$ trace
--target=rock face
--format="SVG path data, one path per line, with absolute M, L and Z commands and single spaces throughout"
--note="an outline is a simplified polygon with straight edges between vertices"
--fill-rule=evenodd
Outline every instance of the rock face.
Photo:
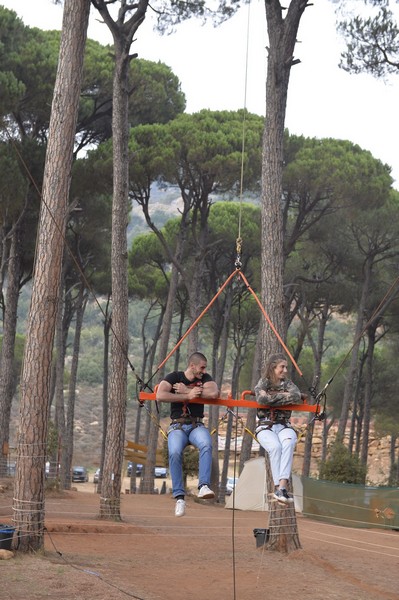
M 390 466 L 390 437 L 377 438 L 371 427 L 369 438 L 369 445 L 367 467 L 367 484 L 373 486 L 387 485 L 389 476 Z M 313 438 L 311 468 L 310 477 L 318 477 L 320 459 L 321 459 L 323 427 L 321 423 L 316 423 Z M 301 474 L 305 440 L 305 436 L 302 436 L 298 442 L 294 458 L 294 470 Z M 337 428 L 333 426 L 329 432 L 328 439 L 328 444 L 331 444 L 336 438 Z M 299 418 L 297 423 L 293 423 L 295 426 L 304 427 Z M 397 446 L 396 455 L 397 455 L 399 443 Z

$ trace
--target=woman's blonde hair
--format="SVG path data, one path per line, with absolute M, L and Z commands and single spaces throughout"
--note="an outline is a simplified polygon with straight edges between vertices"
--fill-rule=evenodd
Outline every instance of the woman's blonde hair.
M 265 366 L 262 373 L 262 377 L 265 379 L 269 379 L 272 383 L 279 383 L 275 379 L 274 369 L 279 363 L 287 361 L 286 356 L 282 353 L 277 353 L 269 356 Z

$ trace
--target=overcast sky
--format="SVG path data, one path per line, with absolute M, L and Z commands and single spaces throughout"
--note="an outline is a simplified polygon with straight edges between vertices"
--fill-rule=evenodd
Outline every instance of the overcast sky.
M 367 75 L 350 75 L 339 69 L 338 65 L 343 43 L 336 34 L 334 6 L 329 0 L 315 0 L 315 4 L 306 9 L 301 21 L 295 55 L 302 62 L 292 68 L 288 96 L 286 126 L 291 133 L 319 138 L 328 137 L 351 140 L 391 167 L 395 187 L 399 190 L 399 120 L 398 116 L 399 75 L 384 83 Z M 245 107 L 250 111 L 261 115 L 265 114 L 266 51 L 267 41 L 264 0 L 252 0 L 249 8 L 244 6 L 232 20 L 217 28 L 202 26 L 196 19 L 180 25 L 174 35 L 160 37 L 153 29 L 149 17 L 139 29 L 133 47 L 141 58 L 165 62 L 179 78 L 187 100 L 187 112 L 194 112 L 203 108 L 234 110 Z M 0 4 L 12 9 L 20 16 L 26 25 L 49 29 L 61 29 L 63 7 L 54 5 L 51 0 L 0 0 Z M 104 44 L 113 43 L 107 27 L 94 18 L 96 13 L 93 8 L 88 36 Z

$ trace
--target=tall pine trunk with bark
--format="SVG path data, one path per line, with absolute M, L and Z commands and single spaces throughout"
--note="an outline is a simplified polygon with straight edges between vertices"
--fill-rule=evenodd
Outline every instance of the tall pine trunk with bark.
M 267 63 L 266 100 L 266 115 L 263 141 L 262 164 L 262 200 L 261 213 L 262 235 L 261 258 L 261 295 L 262 303 L 272 323 L 284 341 L 286 332 L 283 275 L 284 258 L 283 247 L 282 180 L 284 155 L 283 151 L 285 119 L 288 89 L 291 67 L 299 61 L 294 59 L 294 52 L 300 20 L 307 5 L 306 0 L 292 0 L 286 10 L 278 0 L 265 0 L 266 17 L 269 41 Z M 287 551 L 300 546 L 297 534 L 290 533 L 296 529 L 294 525 L 287 530 L 276 520 L 276 528 L 272 531 L 276 541 L 273 545 L 277 550 Z M 283 349 L 273 330 L 264 322 L 261 340 L 260 365 L 264 365 L 268 355 Z M 273 486 L 268 472 L 268 487 Z M 295 511 L 292 517 L 295 521 Z
M 65 0 L 59 59 L 53 98 L 45 166 L 31 304 L 28 323 L 21 384 L 20 412 L 17 451 L 17 463 L 13 505 L 14 519 L 19 538 L 19 550 L 24 552 L 42 549 L 44 544 L 44 484 L 51 370 L 55 326 L 59 300 L 61 271 L 64 245 L 65 224 L 68 212 L 68 199 L 84 54 L 90 6 L 89 0 Z
M 5 301 L 2 346 L 0 356 L 0 474 L 4 474 L 6 469 L 9 445 L 9 431 L 12 402 L 15 391 L 14 355 L 17 321 L 17 312 L 19 292 L 19 284 L 21 269 L 21 258 L 19 254 L 20 242 L 20 232 L 18 224 L 15 224 L 10 234 L 10 248 L 8 260 L 7 279 L 7 287 L 5 297 Z
M 127 383 L 128 329 L 127 228 L 129 211 L 128 200 L 128 69 L 130 60 L 122 39 L 115 38 L 115 66 L 113 90 L 113 177 L 112 238 L 111 260 L 112 268 L 112 320 L 111 343 L 111 365 L 109 383 L 109 408 L 105 447 L 105 455 L 100 504 L 100 517 L 120 520 L 120 496 L 126 416 Z
M 93 4 L 98 10 L 113 35 L 115 60 L 113 83 L 112 129 L 113 137 L 113 186 L 111 259 L 112 269 L 112 319 L 111 342 L 111 363 L 109 381 L 109 395 L 107 429 L 105 440 L 105 452 L 101 486 L 100 507 L 100 517 L 106 519 L 121 520 L 120 501 L 126 418 L 128 349 L 128 270 L 127 229 L 130 210 L 129 201 L 129 167 L 128 152 L 129 130 L 128 105 L 129 101 L 129 65 L 134 56 L 130 55 L 130 51 L 134 34 L 145 18 L 148 2 L 143 0 L 132 6 L 133 16 L 122 7 L 114 21 L 108 10 L 108 3 L 103 0 L 93 0 Z

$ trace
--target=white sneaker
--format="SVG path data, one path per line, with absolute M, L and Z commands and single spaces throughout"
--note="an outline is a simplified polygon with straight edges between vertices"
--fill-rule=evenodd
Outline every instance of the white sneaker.
M 205 499 L 209 499 L 214 498 L 215 494 L 214 493 L 207 485 L 203 485 L 199 490 L 198 494 L 198 498 Z
M 280 489 L 276 489 L 273 495 L 276 500 L 281 503 L 285 504 L 292 503 L 294 502 L 294 498 L 288 494 L 287 490 L 284 488 Z
M 181 517 L 185 515 L 186 502 L 182 499 L 178 499 L 176 502 L 175 509 L 175 516 L 177 517 Z

